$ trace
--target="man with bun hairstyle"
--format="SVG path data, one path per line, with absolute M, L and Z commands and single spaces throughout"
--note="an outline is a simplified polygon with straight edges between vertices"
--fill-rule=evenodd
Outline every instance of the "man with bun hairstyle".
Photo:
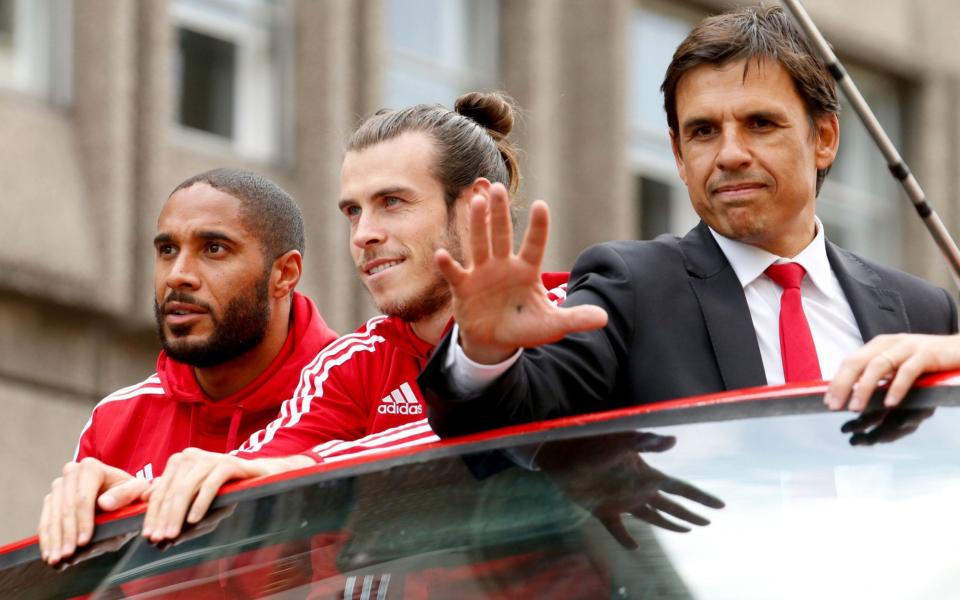
M 274 419 L 282 400 L 297 394 L 301 371 L 337 334 L 329 328 L 310 299 L 294 291 L 301 277 L 304 234 L 302 213 L 292 197 L 276 184 L 252 172 L 221 167 L 189 178 L 175 188 L 160 211 L 155 238 L 154 303 L 157 330 L 162 349 L 157 360 L 157 372 L 138 384 L 118 390 L 98 403 L 81 433 L 74 460 L 66 464 L 45 500 L 39 528 L 39 542 L 44 559 L 54 564 L 91 540 L 95 502 L 98 492 L 127 481 L 127 497 L 113 499 L 120 505 L 136 498 L 151 478 L 162 475 L 169 456 L 190 446 L 226 453 Z
M 459 329 L 445 340 L 419 380 L 430 409 L 430 423 L 441 436 L 460 435 L 492 427 L 755 386 L 832 378 L 845 358 L 877 335 L 902 332 L 949 333 L 957 331 L 956 306 L 946 291 L 908 275 L 873 263 L 825 241 L 823 224 L 815 217 L 816 196 L 839 148 L 838 103 L 833 79 L 782 7 L 750 6 L 700 21 L 676 50 L 663 83 L 665 107 L 677 167 L 701 223 L 682 238 L 665 235 L 651 241 L 610 242 L 591 247 L 579 257 L 571 273 L 571 287 L 563 308 L 552 307 L 538 299 L 536 279 L 547 231 L 546 205 L 536 203 L 531 210 L 531 232 L 517 256 L 512 251 L 503 190 L 492 190 L 487 227 L 473 229 L 472 246 L 495 245 L 494 257 L 464 267 L 442 252 L 437 260 L 454 293 L 453 305 Z M 830 408 L 841 408 L 852 381 L 837 387 Z M 479 198 L 473 212 L 482 222 L 489 201 Z M 863 410 L 863 396 L 852 407 Z

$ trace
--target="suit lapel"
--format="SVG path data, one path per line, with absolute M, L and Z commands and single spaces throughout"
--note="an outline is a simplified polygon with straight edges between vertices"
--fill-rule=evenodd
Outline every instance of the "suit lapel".
M 880 275 L 852 254 L 827 241 L 826 248 L 828 259 L 833 270 L 849 303 L 860 330 L 864 343 L 881 334 L 907 332 L 911 330 L 901 296 L 896 292 L 886 288 Z
M 705 224 L 701 222 L 679 242 L 688 270 L 690 284 L 698 300 L 705 325 L 724 386 L 727 390 L 766 385 L 766 377 L 752 321 L 741 284 Z

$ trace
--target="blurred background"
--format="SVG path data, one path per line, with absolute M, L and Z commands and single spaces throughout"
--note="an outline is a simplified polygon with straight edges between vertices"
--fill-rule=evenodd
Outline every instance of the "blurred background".
M 378 109 L 428 101 L 451 106 L 459 92 L 496 88 L 512 94 L 524 112 L 513 136 L 523 150 L 521 200 L 547 198 L 554 216 L 547 268 L 566 271 L 579 251 L 597 241 L 684 232 L 696 223 L 670 152 L 659 86 L 673 50 L 695 21 L 732 3 L 702 0 L 0 0 L 0 376 L 0 487 L 3 491 L 0 543 L 33 534 L 43 496 L 64 462 L 71 458 L 81 428 L 100 397 L 153 373 L 158 346 L 153 332 L 151 240 L 160 206 L 178 182 L 202 170 L 225 165 L 253 169 L 280 183 L 298 199 L 308 220 L 304 290 L 338 331 L 349 332 L 373 312 L 348 260 L 346 224 L 337 211 L 339 168 L 345 139 L 362 118 Z M 960 224 L 960 54 L 956 53 L 960 5 L 952 0 L 808 0 L 807 7 L 845 63 L 954 235 Z M 841 154 L 821 194 L 818 212 L 833 242 L 951 288 L 948 270 L 852 110 L 842 114 Z

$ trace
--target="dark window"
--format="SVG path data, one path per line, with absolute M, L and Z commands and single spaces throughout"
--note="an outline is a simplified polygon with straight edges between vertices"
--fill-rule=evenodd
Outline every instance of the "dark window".
M 7 46 L 11 45 L 14 25 L 14 0 L 0 0 L 0 45 Z
M 661 234 L 671 232 L 671 199 L 672 189 L 670 185 L 657 180 L 641 176 L 638 180 L 639 208 L 639 230 L 641 239 L 651 239 Z
M 229 138 L 233 138 L 234 84 L 236 73 L 236 47 L 232 43 L 187 29 L 180 28 L 179 33 L 178 75 L 179 79 L 178 120 L 182 125 Z

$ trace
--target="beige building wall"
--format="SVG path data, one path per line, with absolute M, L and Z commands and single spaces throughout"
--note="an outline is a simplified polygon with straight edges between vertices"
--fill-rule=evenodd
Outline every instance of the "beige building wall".
M 0 523 L 0 544 L 33 533 L 43 495 L 74 447 L 79 432 L 96 401 L 113 390 L 136 382 L 153 372 L 157 349 L 152 320 L 152 234 L 157 214 L 169 190 L 185 177 L 214 166 L 230 165 L 251 168 L 281 183 L 299 200 L 309 224 L 304 291 L 313 297 L 329 322 L 344 333 L 374 312 L 354 276 L 347 249 L 347 230 L 336 208 L 340 160 L 344 141 L 357 121 L 383 104 L 387 44 L 383 36 L 385 13 L 381 0 L 290 0 L 281 40 L 289 53 L 281 112 L 283 132 L 280 155 L 268 161 L 246 158 L 222 145 L 198 143 L 175 125 L 173 0 L 51 0 L 57 8 L 71 7 L 67 34 L 57 40 L 68 45 L 69 99 L 55 100 L 14 89 L 0 89 L 0 289 L 0 472 L 5 511 Z M 547 268 L 564 270 L 589 243 L 638 235 L 639 210 L 629 150 L 628 61 L 632 16 L 644 0 L 501 0 L 495 39 L 499 52 L 496 86 L 512 94 L 525 111 L 517 132 L 525 176 L 521 199 L 549 199 L 554 220 Z M 935 207 L 955 234 L 960 226 L 957 197 L 960 186 L 960 58 L 952 52 L 960 6 L 949 0 L 850 0 L 840 10 L 829 0 L 806 0 L 811 13 L 843 56 L 890 74 L 904 84 L 904 152 Z M 903 268 L 944 285 L 950 285 L 948 272 L 905 198 L 901 200 Z M 675 2 L 705 13 L 727 3 Z

